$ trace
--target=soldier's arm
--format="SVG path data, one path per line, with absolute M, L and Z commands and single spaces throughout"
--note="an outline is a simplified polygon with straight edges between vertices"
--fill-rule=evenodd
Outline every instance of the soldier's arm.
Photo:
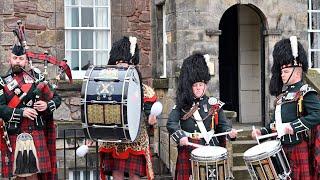
M 301 117 L 290 123 L 295 133 L 296 133 L 311 129 L 313 127 L 318 124 L 320 124 L 320 101 L 318 96 L 316 92 L 315 91 L 309 92 L 303 96 L 303 110 L 306 115 Z
M 169 132 L 169 133 L 174 141 L 178 144 L 179 144 L 181 138 L 186 137 L 186 136 L 182 130 L 181 131 L 180 121 L 180 117 L 181 111 L 176 108 L 176 106 L 175 106 L 170 113 L 169 116 L 166 126 Z
M 219 120 L 218 121 L 217 132 L 220 133 L 224 132 L 229 131 L 233 128 L 232 127 L 229 121 L 226 117 L 224 113 L 222 108 L 220 108 L 218 112 L 218 116 Z
M 61 104 L 62 99 L 61 98 L 54 89 L 54 94 L 52 99 L 47 102 L 48 106 L 48 110 L 50 113 L 54 113 L 52 112 L 55 111 Z
M 275 131 L 275 122 L 274 124 L 275 120 L 275 113 L 273 112 L 271 116 L 271 122 L 269 123 L 264 127 L 260 128 L 261 134 L 262 135 L 264 135 L 272 133 L 272 131 Z
M 0 117 L 4 119 L 5 122 L 12 122 L 19 123 L 21 120 L 23 116 L 23 109 L 17 108 L 12 108 L 8 107 L 8 103 L 5 96 L 3 86 L 0 86 Z

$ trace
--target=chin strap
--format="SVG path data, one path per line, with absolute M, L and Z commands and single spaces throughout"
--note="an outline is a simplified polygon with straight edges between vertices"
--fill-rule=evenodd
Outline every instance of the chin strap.
M 295 71 L 295 67 L 293 67 L 293 71 L 291 72 L 290 76 L 287 81 L 288 82 L 284 83 L 286 85 L 288 83 L 292 76 L 294 71 Z

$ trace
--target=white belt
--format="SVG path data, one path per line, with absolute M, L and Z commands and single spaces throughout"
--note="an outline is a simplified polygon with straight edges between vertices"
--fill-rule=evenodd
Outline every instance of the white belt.
M 188 137 L 194 139 L 200 139 L 205 137 L 203 136 L 202 133 L 199 132 L 191 133 L 183 130 L 184 134 Z M 213 135 L 214 134 L 214 130 L 213 129 L 207 132 L 208 134 L 209 136 L 209 134 Z

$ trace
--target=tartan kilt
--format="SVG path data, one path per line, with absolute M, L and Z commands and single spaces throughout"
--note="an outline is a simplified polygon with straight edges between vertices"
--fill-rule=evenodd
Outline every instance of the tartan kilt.
M 143 155 L 138 155 L 130 154 L 128 158 L 129 159 L 121 159 L 115 158 L 112 156 L 112 152 L 108 153 L 100 153 L 101 163 L 102 163 L 101 167 L 102 167 L 103 174 L 108 175 L 112 175 L 112 171 L 116 171 L 114 170 L 125 172 L 126 174 L 128 173 L 137 175 L 141 177 L 147 175 L 146 170 L 146 163 L 145 156 Z
M 307 141 L 302 141 L 302 142 L 296 145 L 290 146 L 283 145 L 283 148 L 287 156 L 291 169 L 292 172 L 290 176 L 292 179 L 293 180 L 310 180 L 311 178 L 309 162 L 309 152 L 308 145 Z
M 191 157 L 190 155 L 192 150 L 197 148 L 190 146 L 178 146 L 178 152 L 175 174 L 175 180 L 189 180 L 191 175 L 192 175 L 191 163 L 190 159 Z M 189 142 L 200 144 L 200 140 L 197 140 L 188 138 Z
M 21 132 L 23 132 L 30 133 L 32 135 L 36 151 L 37 151 L 37 155 L 39 166 L 40 173 L 46 173 L 51 171 L 51 166 L 50 157 L 47 146 L 44 131 L 40 130 L 35 130 L 34 127 L 34 121 L 24 118 L 21 124 Z M 10 140 L 12 147 L 12 153 L 7 149 L 9 148 L 5 148 L 6 153 L 9 155 L 9 163 L 2 163 L 2 173 L 3 171 L 2 177 L 5 178 L 11 177 L 13 172 L 14 153 L 15 151 L 17 134 L 13 135 L 9 135 Z M 28 127 L 32 127 L 32 129 L 33 129 L 31 133 Z M 5 160 L 6 157 L 2 157 L 2 160 Z

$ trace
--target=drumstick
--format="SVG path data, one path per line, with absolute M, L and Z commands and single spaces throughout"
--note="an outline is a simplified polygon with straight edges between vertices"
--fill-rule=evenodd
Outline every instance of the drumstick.
M 258 140 L 272 137 L 276 136 L 279 134 L 276 132 L 274 133 L 268 134 L 260 136 L 257 137 Z
M 204 146 L 199 144 L 188 142 L 188 144 L 186 145 L 191 146 L 197 148 L 202 147 Z
M 254 132 L 257 143 L 260 144 L 258 137 L 258 136 L 255 130 L 255 126 L 253 124 L 252 129 Z
M 216 137 L 230 134 L 231 132 L 232 131 L 228 131 L 226 132 L 215 134 L 213 134 L 212 137 Z M 243 131 L 243 129 L 240 129 L 235 131 L 238 132 L 236 133 L 241 132 Z

